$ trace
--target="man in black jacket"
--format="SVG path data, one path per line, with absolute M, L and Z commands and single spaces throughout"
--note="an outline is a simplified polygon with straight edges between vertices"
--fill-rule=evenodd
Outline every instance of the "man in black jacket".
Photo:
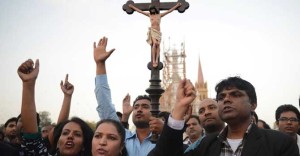
M 217 94 L 216 98 L 219 106 L 219 114 L 222 120 L 228 124 L 219 134 L 216 134 L 205 137 L 197 148 L 184 154 L 186 156 L 265 156 L 299 156 L 298 147 L 291 137 L 277 131 L 258 129 L 251 119 L 251 111 L 255 110 L 257 105 L 257 101 L 255 89 L 253 85 L 247 81 L 244 80 L 239 77 L 230 77 L 223 80 L 215 87 Z M 156 146 L 149 155 L 162 156 L 182 156 L 183 152 L 180 148 L 182 145 L 182 134 L 183 132 L 178 125 L 182 123 L 184 115 L 190 104 L 177 101 L 173 111 L 166 125 Z M 173 140 L 171 144 L 167 144 L 169 139 Z

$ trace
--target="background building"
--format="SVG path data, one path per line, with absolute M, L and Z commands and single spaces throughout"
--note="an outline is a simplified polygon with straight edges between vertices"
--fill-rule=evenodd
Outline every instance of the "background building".
M 176 93 L 179 82 L 183 79 L 186 78 L 186 62 L 185 60 L 186 56 L 185 47 L 185 43 L 181 43 L 181 45 L 180 49 L 176 49 L 175 46 L 173 48 L 167 47 L 169 48 L 163 49 L 163 63 L 164 65 L 163 72 L 162 87 L 165 91 L 162 95 L 160 99 L 160 111 L 166 111 L 170 112 L 172 110 L 176 100 Z M 204 78 L 201 65 L 200 59 L 199 57 L 198 72 L 198 78 L 195 83 L 195 87 L 197 92 L 196 94 L 197 96 L 194 101 L 193 104 L 193 114 L 197 114 L 198 107 L 197 103 L 198 103 L 202 100 L 208 97 L 207 81 L 205 83 Z

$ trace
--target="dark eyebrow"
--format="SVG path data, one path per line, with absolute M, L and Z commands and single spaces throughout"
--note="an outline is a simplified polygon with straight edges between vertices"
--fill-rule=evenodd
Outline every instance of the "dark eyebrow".
M 216 106 L 218 105 L 211 103 L 213 104 L 209 104 L 208 107 L 212 106 Z

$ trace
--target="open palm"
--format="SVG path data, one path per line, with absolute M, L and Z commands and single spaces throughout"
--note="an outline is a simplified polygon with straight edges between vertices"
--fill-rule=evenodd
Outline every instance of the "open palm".
M 95 41 L 94 44 L 94 59 L 97 64 L 100 63 L 102 63 L 106 61 L 106 60 L 112 53 L 115 49 L 111 49 L 111 50 L 107 52 L 106 49 L 108 39 L 105 37 L 103 37 L 103 39 L 102 37 L 98 43 L 98 45 L 96 45 Z

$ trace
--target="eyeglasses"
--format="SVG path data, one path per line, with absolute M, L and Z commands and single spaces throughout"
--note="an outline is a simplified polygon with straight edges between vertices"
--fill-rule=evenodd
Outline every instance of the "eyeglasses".
M 278 119 L 280 120 L 278 121 L 285 122 L 289 122 L 287 121 L 294 122 L 298 122 L 300 121 L 296 118 L 289 118 L 283 117 Z

